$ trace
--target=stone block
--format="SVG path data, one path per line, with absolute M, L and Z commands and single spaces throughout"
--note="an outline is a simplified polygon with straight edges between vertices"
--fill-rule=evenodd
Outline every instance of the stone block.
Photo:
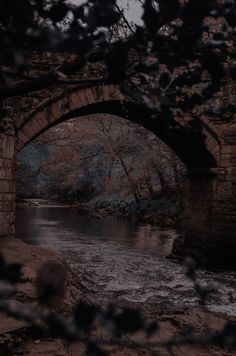
M 6 158 L 1 160 L 0 158 L 0 161 L 2 161 L 2 165 L 1 167 L 5 168 L 6 169 L 10 168 L 11 169 L 12 169 L 13 163 L 12 159 L 8 159 Z M 1 165 L 1 162 L 0 164 Z
M 11 180 L 13 178 L 13 174 L 12 170 L 8 168 L 3 168 L 5 169 L 0 169 L 0 181 L 3 180 Z
M 15 192 L 15 182 L 11 181 L 13 180 L 6 181 L 8 180 L 3 180 L 1 181 L 0 182 L 0 192 L 3 193 L 10 193 Z
M 39 133 L 42 129 L 48 126 L 49 122 L 47 120 L 46 116 L 43 111 L 42 113 L 39 113 L 35 116 L 34 117 L 31 122 L 31 126 L 32 126 L 35 132 L 35 133 Z
M 224 132 L 224 136 L 223 137 L 225 146 L 226 145 L 230 145 L 235 146 L 236 144 L 236 130 L 232 130 L 232 127 L 231 129 Z
M 228 195 L 230 197 L 232 193 L 232 186 L 231 182 L 225 182 L 227 183 L 219 184 L 217 186 L 217 195 L 218 197 L 220 196 L 225 198 L 223 199 L 226 199 Z
M 15 194 L 13 193 L 4 193 L 0 192 L 0 201 L 3 202 L 15 202 Z
M 15 216 L 14 212 L 0 212 L 0 227 L 1 229 L 1 225 L 8 224 L 10 226 L 15 220 Z
M 225 155 L 228 154 L 231 156 L 234 151 L 235 147 L 234 149 L 234 146 L 230 145 L 226 145 L 222 147 L 221 150 L 221 154 Z
M 4 135 L 2 150 L 2 157 L 4 158 L 13 159 L 14 155 L 15 147 L 15 138 L 12 136 L 10 136 Z
M 79 95 L 78 96 L 77 92 L 73 92 L 75 93 L 70 94 L 69 99 L 70 110 L 73 110 L 71 111 L 78 109 L 80 106 L 81 108 L 81 103 Z
M 78 95 L 80 99 L 81 105 L 81 106 L 85 106 L 89 105 L 89 102 L 87 96 L 85 92 L 85 90 L 80 90 L 79 92 L 78 90 Z
M 232 194 L 235 199 L 236 197 L 236 184 L 232 184 Z
M 0 180 L 7 180 L 7 171 L 4 169 L 0 169 Z
M 103 99 L 104 101 L 119 100 L 124 100 L 124 96 L 120 93 L 120 89 L 119 91 L 116 86 L 112 85 L 107 85 L 103 87 Z
M 17 142 L 18 140 L 24 142 L 25 143 L 29 141 L 29 137 L 26 135 L 21 131 L 19 131 L 17 137 L 18 138 Z
M 35 134 L 35 130 L 31 125 L 30 123 L 26 123 L 28 124 L 24 125 L 22 129 L 21 130 L 21 131 L 24 135 L 28 137 L 28 141 L 29 141 L 33 138 Z
M 46 108 L 48 109 L 44 110 L 44 112 L 43 112 L 45 116 L 45 118 L 49 124 L 53 123 L 55 120 L 55 119 L 52 113 L 50 108 Z
M 84 93 L 87 99 L 88 104 L 93 104 L 97 102 L 96 98 L 92 89 L 90 88 L 91 89 L 86 89 L 85 88 Z
M 28 141 L 24 142 L 18 139 L 16 143 L 16 146 L 15 147 L 17 152 L 20 152 L 24 147 L 27 142 Z
M 102 93 L 102 87 L 100 86 L 95 86 L 97 87 L 92 87 L 91 89 L 93 92 L 95 100 L 96 103 L 97 101 L 97 103 L 102 101 L 103 100 Z
M 0 237 L 7 236 L 14 234 L 13 232 L 12 234 L 12 226 L 6 223 L 7 224 L 1 224 L 0 227 Z
M 13 201 L 0 201 L 0 216 L 2 212 L 13 212 L 15 208 L 15 202 Z
M 221 154 L 219 145 L 218 145 L 214 147 L 211 152 L 212 155 L 216 161 L 217 162 L 219 162 L 221 157 Z
M 56 102 L 52 104 L 50 108 L 50 110 L 52 114 L 53 115 L 55 120 L 54 121 L 59 119 L 63 114 L 63 113 L 60 106 L 59 107 L 58 102 L 57 104 Z
M 11 169 L 7 168 L 6 171 L 6 179 L 9 180 L 13 180 L 14 176 L 14 172 L 15 173 L 13 169 Z

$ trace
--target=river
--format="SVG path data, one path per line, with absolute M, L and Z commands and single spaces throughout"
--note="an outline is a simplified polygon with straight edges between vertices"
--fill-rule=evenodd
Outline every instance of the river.
M 90 298 L 104 303 L 119 302 L 148 303 L 165 310 L 180 311 L 196 306 L 197 298 L 193 289 L 192 282 L 185 277 L 183 264 L 166 257 L 171 253 L 174 240 L 180 232 L 169 229 L 164 229 L 146 224 L 139 224 L 127 220 L 110 217 L 98 219 L 81 216 L 77 209 L 48 202 L 35 207 L 17 208 L 16 231 L 17 237 L 22 239 L 27 243 L 39 245 L 47 249 L 61 252 L 66 260 L 77 275 L 81 285 Z M 202 285 L 214 289 L 209 299 L 208 306 L 210 310 L 236 316 L 236 272 L 202 269 L 197 272 Z

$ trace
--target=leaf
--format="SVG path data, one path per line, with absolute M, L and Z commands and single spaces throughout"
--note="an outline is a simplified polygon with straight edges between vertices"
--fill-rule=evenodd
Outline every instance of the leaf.
M 162 73 L 160 78 L 159 81 L 159 86 L 163 89 L 164 89 L 169 85 L 170 81 L 170 76 L 168 72 L 163 72 L 165 73 Z
M 145 330 L 147 335 L 150 336 L 154 334 L 158 329 L 158 327 L 159 327 L 157 322 L 155 320 L 151 320 L 147 322 L 146 321 Z
M 179 0 L 160 0 L 156 2 L 158 2 L 159 6 L 160 15 L 161 17 L 166 19 L 167 20 L 163 22 L 169 21 L 177 17 L 178 14 L 180 9 L 180 5 Z
M 58 3 L 51 7 L 47 14 L 50 19 L 54 22 L 61 22 L 66 16 L 69 10 L 68 6 L 63 2 L 59 1 Z
M 128 52 L 129 48 L 125 42 L 119 41 L 111 46 L 105 56 L 105 62 L 107 66 L 110 76 L 115 80 L 119 82 L 122 81 L 125 77 L 126 65 L 128 58 Z
M 97 315 L 98 310 L 97 309 L 96 307 L 92 305 L 85 302 L 81 301 L 76 307 L 73 313 L 75 323 L 78 329 L 82 329 L 85 330 L 90 329 Z
M 193 95 L 189 97 L 185 97 L 184 100 L 183 100 L 178 103 L 178 107 L 182 109 L 185 112 L 189 110 L 189 109 L 193 109 L 195 106 L 200 105 L 204 102 L 204 98 L 201 96 L 197 94 L 193 94 Z
M 158 29 L 158 25 L 159 15 L 157 11 L 153 6 L 153 1 L 151 0 L 146 0 L 143 6 L 144 12 L 142 18 L 142 19 L 144 22 L 148 31 L 151 35 L 155 35 Z
M 21 275 L 21 270 L 22 266 L 20 264 L 16 263 L 9 263 L 2 257 L 4 256 L 0 256 L 0 280 L 7 281 L 13 284 L 15 284 L 20 281 Z
M 13 285 L 6 282 L 0 282 L 0 298 L 7 298 L 11 297 L 16 294 L 17 290 Z
M 226 346 L 231 348 L 236 349 L 236 323 L 232 321 L 227 323 L 222 331 L 222 332 L 215 336 L 214 340 L 216 344 L 222 346 L 220 347 L 224 347 Z
M 231 69 L 229 74 L 231 79 L 235 81 L 236 81 L 236 68 L 233 68 Z
M 115 4 L 114 2 L 110 2 L 102 1 L 100 2 L 94 1 L 94 5 L 89 8 L 89 10 L 87 18 L 87 22 L 91 30 L 92 29 L 97 29 L 97 27 L 109 27 L 115 24 L 120 20 L 121 14 L 116 10 L 114 6 Z
M 38 297 L 40 302 L 46 305 L 51 306 L 55 304 L 60 301 L 64 294 L 64 291 L 66 274 L 64 266 L 62 264 L 54 262 L 49 262 L 44 264 L 43 264 L 38 273 L 37 280 L 37 291 Z
M 236 25 L 236 6 L 235 1 L 225 1 L 224 8 L 225 13 L 225 17 L 228 23 L 231 27 L 235 27 Z
M 114 319 L 115 324 L 118 332 L 126 332 L 133 333 L 137 331 L 142 329 L 144 326 L 143 318 L 142 318 L 139 310 L 125 308 L 123 312 L 117 315 Z
M 108 354 L 109 353 L 105 351 L 98 347 L 95 343 L 91 342 L 90 341 L 87 345 L 86 355 L 87 354 L 89 356 L 107 356 Z
M 98 348 L 98 347 L 95 343 L 89 342 L 91 343 L 88 343 L 86 352 L 87 356 L 107 356 L 108 354 L 109 353 L 105 351 L 100 348 Z
M 193 27 L 197 25 L 201 24 L 204 18 L 209 15 L 211 7 L 210 5 L 211 1 L 209 0 L 189 0 L 185 6 L 182 14 L 182 18 L 185 26 L 186 25 Z

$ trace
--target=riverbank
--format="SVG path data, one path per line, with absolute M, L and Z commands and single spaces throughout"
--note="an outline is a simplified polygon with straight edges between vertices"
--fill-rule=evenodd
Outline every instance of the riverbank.
M 16 199 L 16 206 L 17 208 L 32 207 L 37 207 L 38 205 L 37 203 L 32 201 L 33 200 L 27 199 Z
M 65 316 L 70 312 L 78 300 L 85 299 L 89 301 L 90 297 L 80 284 L 76 276 L 71 270 L 60 254 L 34 246 L 26 244 L 20 240 L 16 239 L 3 239 L 0 243 L 1 252 L 7 260 L 19 263 L 23 265 L 23 280 L 17 285 L 18 293 L 14 299 L 19 303 L 28 303 L 34 306 L 37 302 L 36 297 L 36 280 L 38 271 L 42 265 L 49 261 L 60 263 L 65 268 L 66 274 L 66 292 L 64 298 L 56 307 L 56 311 Z M 69 345 L 62 340 L 45 339 L 34 333 L 34 329 L 24 321 L 14 319 L 1 314 L 0 337 L 0 345 L 1 355 L 32 355 L 36 356 L 41 355 L 75 356 L 84 354 L 84 345 L 76 343 Z M 216 332 L 222 329 L 225 323 L 230 320 L 236 322 L 236 317 L 231 317 L 227 315 L 210 312 L 206 312 L 196 307 L 180 312 L 163 310 L 151 303 L 132 303 L 125 301 L 119 301 L 118 307 L 138 307 L 147 319 L 157 319 L 159 323 L 159 331 L 151 340 L 164 341 L 175 335 L 179 336 L 191 326 L 197 333 L 204 333 L 206 330 L 206 319 L 207 321 L 207 332 Z M 232 355 L 230 351 L 225 349 L 223 350 L 217 347 L 203 346 L 191 346 L 185 346 L 173 347 L 173 351 L 175 355 Z M 151 350 L 145 349 L 141 349 L 137 351 L 127 349 L 127 347 L 112 347 L 111 355 L 121 356 L 126 355 L 149 355 Z M 137 334 L 132 340 L 140 340 L 144 336 Z M 159 349 L 162 355 L 168 354 L 165 350 Z M 103 336 L 99 331 L 99 337 Z M 98 299 L 96 302 L 101 303 Z M 113 299 L 111 302 L 116 303 Z
M 64 298 L 58 304 L 55 309 L 61 315 L 66 315 L 74 308 L 75 301 L 84 297 L 82 292 L 79 287 L 75 276 L 61 255 L 49 250 L 45 250 L 37 246 L 29 245 L 18 239 L 10 238 L 12 239 L 5 238 L 0 240 L 0 247 L 1 255 L 9 262 L 22 264 L 22 277 L 20 281 L 17 285 L 17 293 L 12 300 L 19 307 L 24 304 L 34 306 L 38 303 L 36 289 L 36 284 L 38 272 L 45 263 L 52 262 L 61 265 L 66 274 L 66 286 Z M 10 317 L 1 312 L 0 317 L 1 321 L 0 326 L 0 355 L 25 355 L 29 354 L 36 355 L 56 355 L 63 347 L 62 341 L 58 340 L 54 340 L 39 342 L 33 332 L 33 328 L 25 321 Z
M 83 214 L 96 218 L 100 218 L 108 216 L 114 216 L 136 221 L 140 223 L 148 223 L 159 226 L 163 228 L 180 228 L 182 225 L 182 220 L 183 208 L 180 200 L 177 194 L 173 193 L 172 194 L 166 195 L 160 194 L 154 199 L 143 198 L 138 202 L 131 200 L 113 199 L 97 198 L 85 203 L 74 202 L 71 206 L 78 209 Z

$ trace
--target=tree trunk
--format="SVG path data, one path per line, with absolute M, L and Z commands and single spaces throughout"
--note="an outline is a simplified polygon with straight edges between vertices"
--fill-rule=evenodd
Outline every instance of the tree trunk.
M 179 178 L 178 167 L 176 159 L 173 154 L 172 166 L 173 174 L 174 174 L 175 186 L 178 193 L 180 193 L 181 189 L 180 180 Z
M 136 202 L 136 203 L 140 203 L 139 197 L 138 196 L 136 184 L 133 181 L 132 177 L 131 177 L 124 161 L 117 151 L 114 149 L 108 137 L 107 138 L 107 143 L 110 150 L 113 155 L 117 158 L 121 165 L 130 184 L 134 198 Z

